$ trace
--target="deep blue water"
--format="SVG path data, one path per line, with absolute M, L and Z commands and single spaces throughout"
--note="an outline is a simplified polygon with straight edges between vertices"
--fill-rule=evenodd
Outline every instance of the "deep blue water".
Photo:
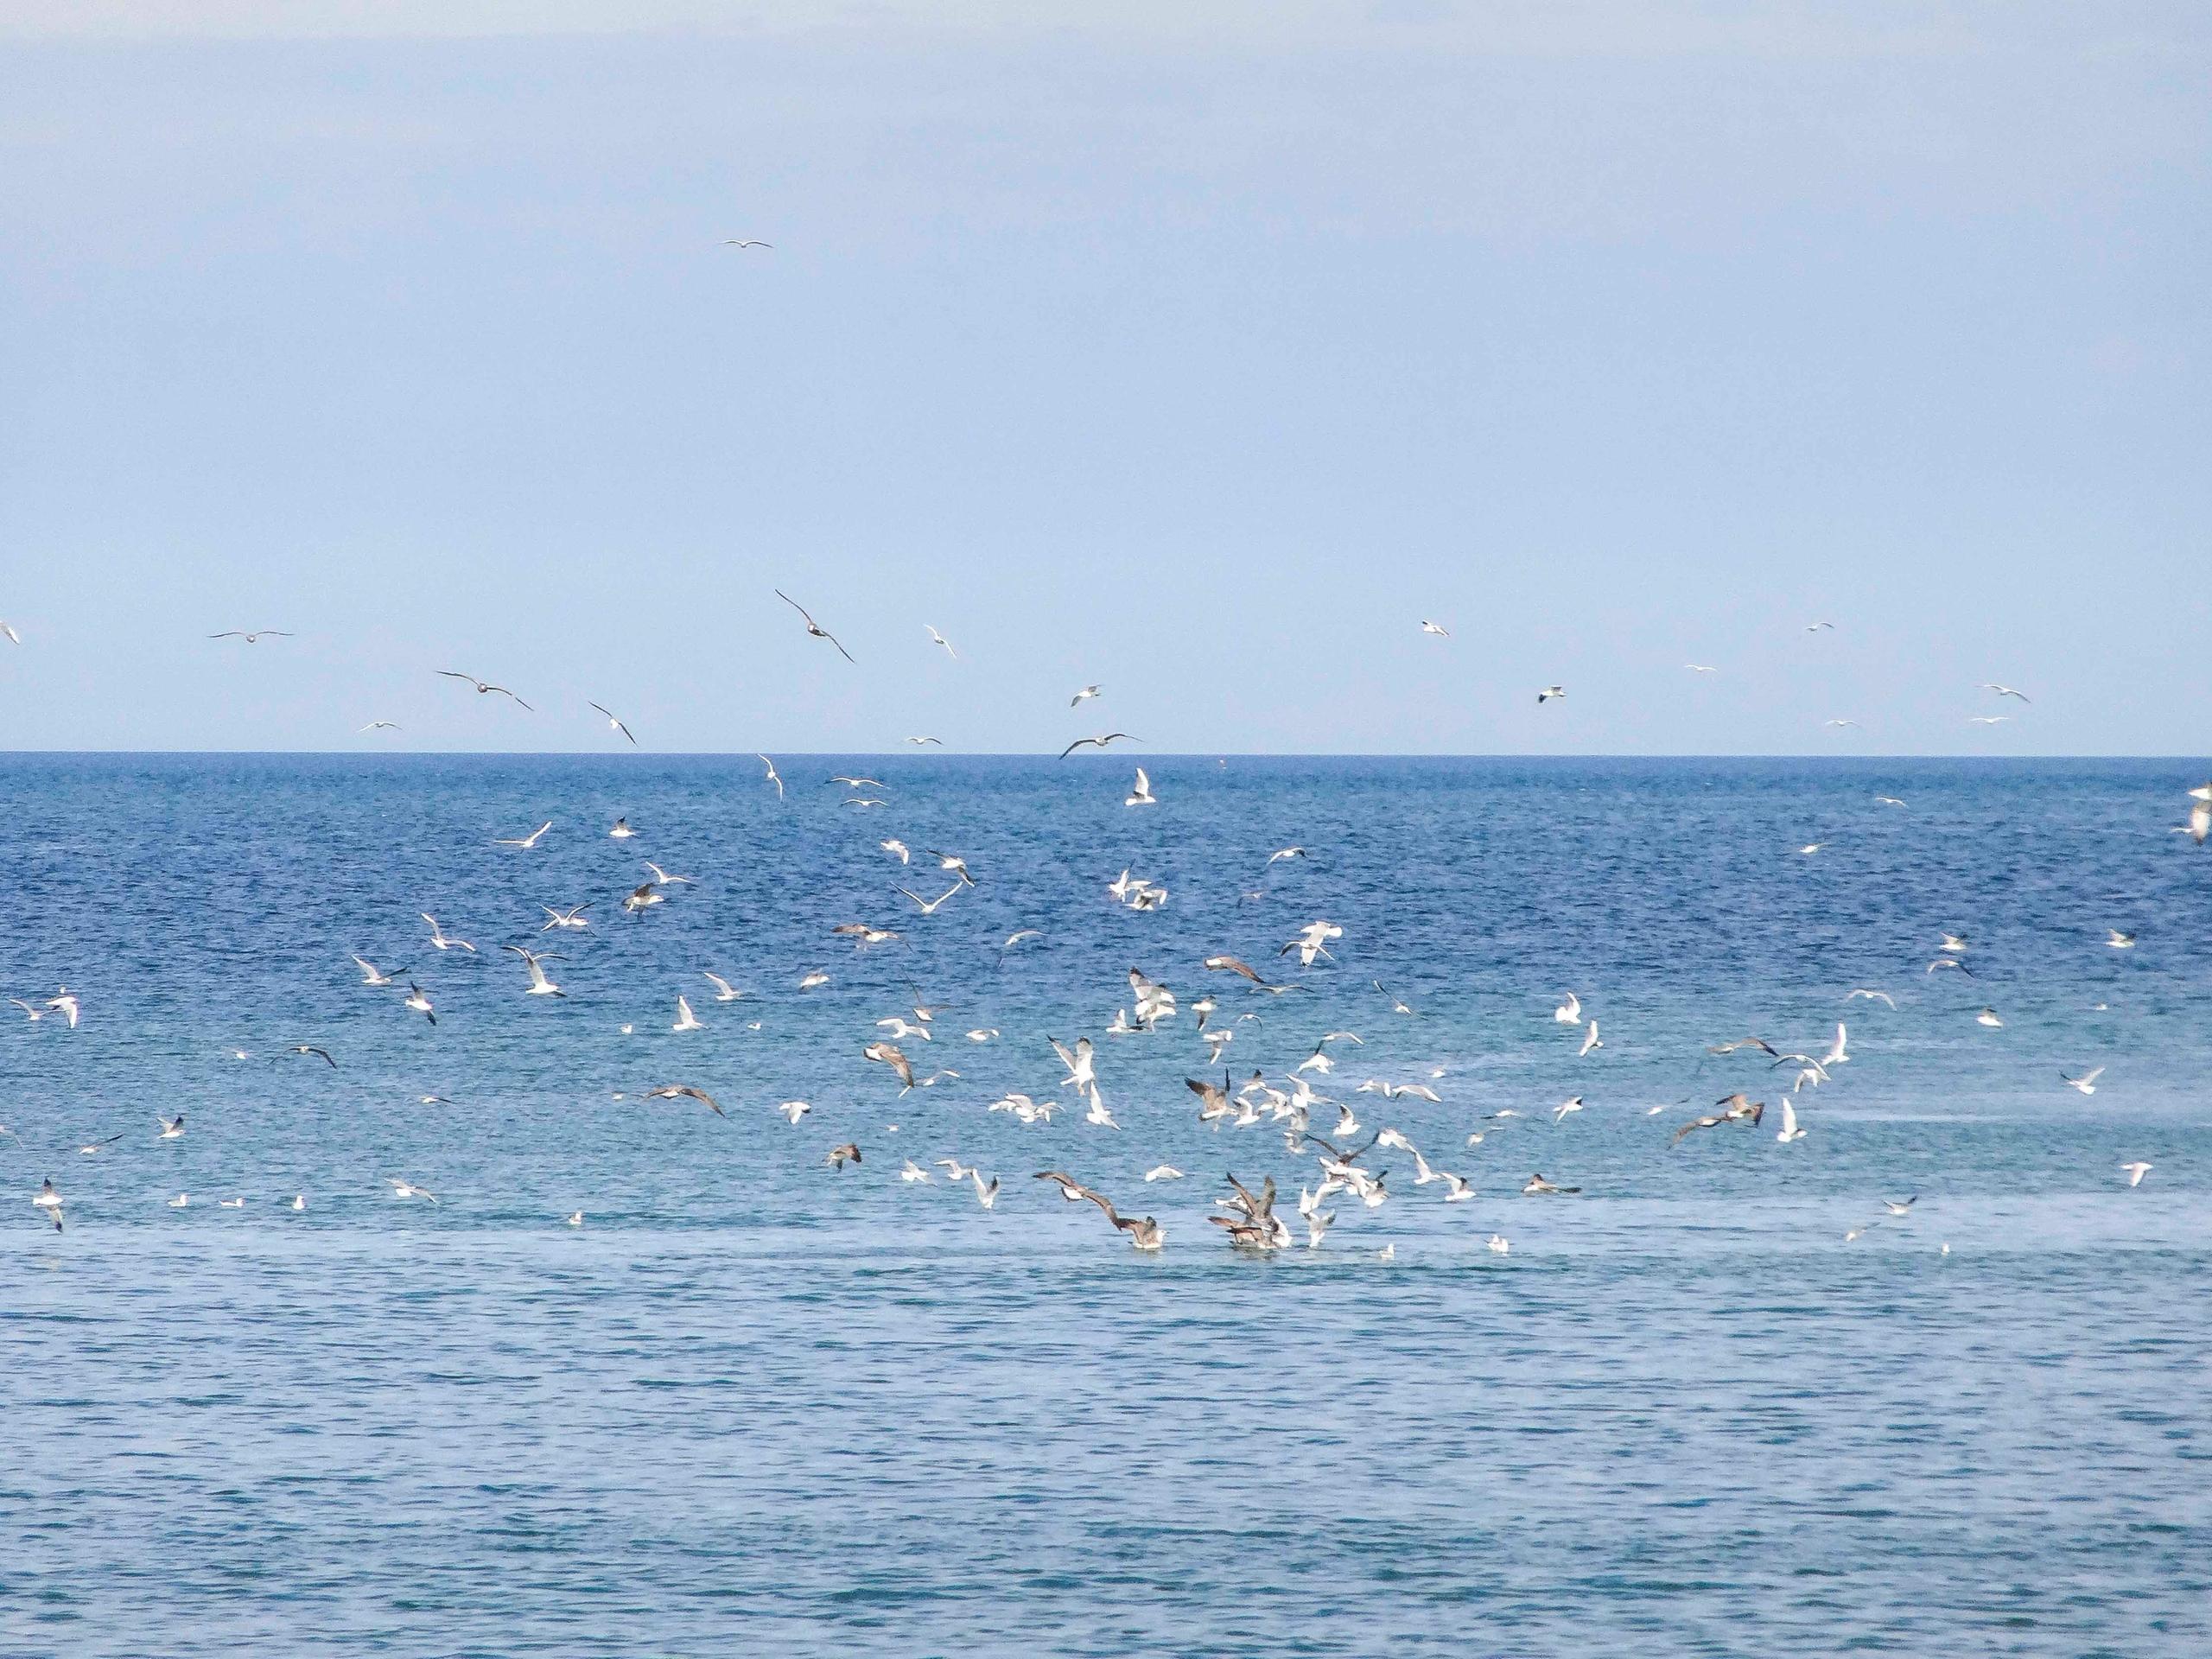
M 2200 1655 L 2212 1650 L 2212 852 L 2174 833 L 2203 763 L 1144 759 L 1162 805 L 1122 807 L 1133 759 L 780 758 L 781 800 L 752 759 L 6 757 L 0 995 L 81 995 L 84 1019 L 1 1021 L 0 1647 L 10 1653 L 1196 1653 Z M 1182 1080 L 1209 1074 L 1191 1002 L 1210 992 L 1235 1033 L 1222 1064 L 1280 1080 L 1337 1030 L 1321 1090 L 1474 1183 L 1476 1199 L 1450 1205 L 1395 1151 L 1381 1209 L 1340 1196 L 1324 1244 L 1249 1260 L 1204 1220 L 1228 1170 L 1295 1192 L 1318 1173 L 1274 1125 L 1211 1130 Z M 1068 1101 L 1048 1039 L 1086 1034 L 1120 1130 L 987 1111 L 1008 1090 Z M 1706 1046 L 1751 1034 L 1819 1054 L 1845 1019 L 1852 1058 L 1796 1096 L 1808 1138 L 1774 1139 L 1790 1069 Z M 908 1094 L 859 1050 L 918 1001 L 950 1005 L 910 1056 L 961 1074 Z M 1031 1176 L 1060 1167 L 1167 1227 L 1152 1257 Z M 1133 965 L 1175 990 L 1185 1011 L 1152 1033 L 1107 1037 Z M 1689 1113 L 1740 1087 L 1777 1105 L 1764 1124 L 1669 1139 Z M 950 1154 L 1002 1178 L 998 1205 L 899 1169 Z M 355 951 L 424 988 L 436 1026 L 359 982 Z M 618 908 L 649 860 L 697 880 L 636 918 Z M 510 942 L 557 950 L 564 998 L 529 998 Z M 978 884 L 925 917 L 894 887 L 933 897 L 950 883 L 922 849 L 964 854 Z M 1276 948 L 1315 918 L 1344 930 L 1310 970 Z M 1301 988 L 1274 997 L 1199 963 L 1224 950 Z M 1125 868 L 1170 893 L 1142 914 L 1105 893 Z M 1601 1024 L 1593 1054 L 1551 1012 L 1568 989 Z M 1366 1077 L 1433 1083 L 1441 1104 L 1353 1092 Z M 540 933 L 541 906 L 589 901 L 590 931 Z M 1946 931 L 1967 935 L 1972 974 L 1925 971 Z M 834 772 L 880 778 L 883 807 L 849 808 Z M 637 1094 L 675 1081 L 709 1090 L 729 1114 Z M 67 1201 L 59 1236 L 27 1202 L 49 1174 Z M 863 952 L 828 930 L 859 919 L 904 935 Z M 424 910 L 480 954 L 429 950 Z M 1521 1197 L 1538 1169 L 1580 1197 Z M 851 1139 L 866 1161 L 833 1173 L 823 1154 Z M 680 991 L 709 1029 L 669 1031 Z M 535 850 L 490 846 L 553 819 Z M 2092 1098 L 2059 1078 L 2106 1066 Z M 717 1004 L 703 969 L 749 993 Z

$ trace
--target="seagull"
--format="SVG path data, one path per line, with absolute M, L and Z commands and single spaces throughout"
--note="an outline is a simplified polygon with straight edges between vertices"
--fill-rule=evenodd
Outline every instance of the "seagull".
M 2096 1091 L 2096 1080 L 2107 1068 L 2101 1065 L 2077 1077 L 2061 1072 L 2062 1080 L 2086 1096 L 2094 1096 Z
M 46 1017 L 46 1010 L 21 998 L 10 998 L 10 1001 L 22 1010 L 29 1021 L 35 1022 Z
M 682 874 L 670 874 L 657 864 L 650 861 L 645 861 L 645 867 L 651 872 L 655 884 L 661 886 L 684 884 L 696 884 L 696 878 Z
M 1808 1132 L 1798 1124 L 1794 1107 L 1790 1101 L 1785 1097 L 1782 1102 L 1783 1124 L 1776 1137 L 1778 1141 L 1786 1144 L 1803 1139 Z
M 543 961 L 563 959 L 550 954 L 535 953 L 523 947 L 510 944 L 503 948 L 521 957 L 524 962 L 530 982 L 526 995 L 535 996 L 545 995 L 565 996 L 566 993 L 549 978 L 541 965 Z
M 2119 1166 L 2128 1177 L 2127 1185 L 2133 1188 L 2139 1185 L 2143 1179 L 2154 1166 L 2147 1162 L 2139 1160 L 2122 1164 Z
M 1491 1253 L 1502 1255 L 1510 1253 L 1510 1242 L 1503 1236 L 1493 1234 L 1486 1241 L 1486 1247 Z
M 1554 1109 L 1554 1123 L 1562 1122 L 1566 1116 L 1585 1110 L 1585 1101 L 1583 1096 L 1578 1095 L 1562 1103 Z
M 956 882 L 950 888 L 933 899 L 925 899 L 901 886 L 895 889 L 917 905 L 923 915 L 933 915 L 940 906 L 962 891 L 963 883 Z
M 43 1179 L 41 1188 L 31 1200 L 33 1206 L 39 1208 L 58 1233 L 63 1230 L 63 1200 L 49 1178 Z
M 945 650 L 949 657 L 957 660 L 957 654 L 951 644 L 933 626 L 925 625 L 932 642 Z
M 185 1116 L 181 1110 L 174 1119 L 156 1118 L 159 1125 L 158 1139 L 168 1140 L 181 1138 L 185 1132 Z
M 1379 981 L 1370 981 L 1377 992 L 1391 1001 L 1393 1013 L 1411 1016 L 1415 1011 L 1402 999 L 1387 990 Z
M 1901 798 L 1885 796 L 1877 796 L 1873 798 L 1876 804 L 1901 808 L 1906 804 Z
M 117 1143 L 126 1137 L 122 1135 L 118 1135 L 93 1142 L 80 1146 L 78 1149 L 81 1155 L 96 1156 L 106 1147 Z
M 1421 631 L 1427 634 L 1446 638 L 1450 637 L 1448 629 L 1433 620 L 1422 620 L 1420 625 Z
M 978 1028 L 968 1030 L 964 1034 L 969 1041 L 978 1043 L 987 1043 L 1000 1035 L 997 1028 Z
M 1163 1163 L 1145 1173 L 1143 1179 L 1147 1183 L 1162 1180 L 1185 1179 L 1185 1173 L 1171 1164 Z
M 862 1050 L 863 1058 L 884 1065 L 893 1070 L 901 1081 L 903 1093 L 915 1086 L 915 1077 L 912 1063 L 894 1044 L 877 1040 L 868 1045 Z
M 10 643 L 18 645 L 22 644 L 21 637 L 15 626 L 0 619 L 0 634 L 4 634 Z
M 444 935 L 435 918 L 426 912 L 418 912 L 431 928 L 430 944 L 441 951 L 456 948 L 475 955 L 477 947 L 465 940 Z
M 1995 683 L 1980 683 L 1978 688 L 1990 690 L 2000 696 L 2009 696 L 2025 703 L 2032 701 L 2024 694 L 2012 687 Z
M 1555 1021 L 1565 1024 L 1580 1024 L 1581 1020 L 1581 1006 L 1575 993 L 1571 990 L 1565 995 L 1564 1000 L 1554 1011 L 1554 1018 Z
M 728 1116 L 713 1096 L 690 1084 L 671 1084 L 660 1086 L 644 1091 L 639 1097 L 643 1099 L 665 1099 L 690 1098 L 706 1105 L 719 1116 Z
M 64 986 L 59 988 L 55 996 L 46 1001 L 43 1006 L 45 1010 L 60 1012 L 63 1014 L 69 1027 L 75 1029 L 79 1022 L 80 1007 L 78 996 Z
M 1076 748 L 1087 746 L 1103 749 L 1114 741 L 1142 741 L 1125 733 L 1114 732 L 1076 739 L 1061 752 L 1060 758 L 1067 758 Z
M 994 1175 L 986 1185 L 981 1170 L 971 1168 L 969 1172 L 980 1205 L 987 1210 L 994 1208 L 1001 1186 L 1000 1179 Z
M 1906 1217 L 1916 1200 L 1916 1193 L 1902 1201 L 1881 1200 L 1888 1216 L 1894 1217 Z
M 1147 773 L 1144 768 L 1139 767 L 1136 771 L 1133 791 L 1125 799 L 1123 805 L 1128 806 L 1158 804 L 1157 798 L 1152 793 Z
M 439 1202 L 436 1195 L 403 1179 L 385 1177 L 386 1183 L 393 1189 L 391 1196 L 396 1201 L 419 1198 L 435 1205 Z
M 435 1027 L 436 1020 L 430 999 L 416 985 L 410 982 L 407 997 L 404 999 L 404 1006 L 425 1016 L 430 1025 Z
M 665 902 L 665 897 L 658 891 L 654 883 L 649 880 L 641 884 L 623 899 L 622 906 L 625 911 L 632 913 L 639 912 L 645 909 Z
M 631 741 L 636 747 L 638 741 L 624 721 L 606 708 L 592 702 L 589 706 L 607 719 L 610 728 L 620 733 Z
M 911 1159 L 906 1159 L 904 1162 L 899 1176 L 902 1182 L 915 1183 L 929 1183 L 932 1179 L 927 1171 L 918 1165 Z
M 2196 844 L 2202 846 L 2212 833 L 2212 802 L 2196 798 L 2190 807 L 2187 824 L 2175 827 L 2174 832 L 2188 835 Z
M 685 996 L 680 994 L 677 1000 L 677 1018 L 671 1027 L 671 1032 L 681 1033 L 707 1028 L 702 1022 L 697 1020 Z
M 1684 664 L 1684 668 L 1689 671 L 1703 673 L 1712 673 L 1718 671 L 1712 665 L 1692 664 Z
M 2012 717 L 2007 715 L 1976 716 L 1969 717 L 1968 723 L 1992 725 L 2006 721 Z
M 381 988 L 391 986 L 395 982 L 393 976 L 378 969 L 368 961 L 357 956 L 351 957 L 361 969 L 363 985 L 370 987 Z
M 779 799 L 785 797 L 785 785 L 772 760 L 765 754 L 756 754 L 756 758 L 761 760 L 766 768 L 766 780 L 775 785 Z
M 788 1122 L 794 1126 L 812 1109 L 810 1103 L 801 1099 L 779 1103 L 776 1109 L 786 1117 Z
M 619 817 L 607 833 L 609 838 L 622 840 L 633 838 L 638 832 L 627 823 L 626 817 Z
M 1522 1195 L 1539 1195 L 1548 1194 L 1570 1195 L 1580 1193 L 1581 1188 L 1557 1185 L 1548 1181 L 1540 1173 L 1532 1175 L 1522 1190 Z
M 303 1194 L 296 1194 L 289 1207 L 296 1212 L 305 1211 L 308 1208 L 308 1205 Z
M 863 1161 L 861 1151 L 856 1143 L 848 1142 L 830 1149 L 824 1160 L 832 1169 L 841 1169 L 848 1163 L 859 1164 Z
M 777 589 L 773 589 L 777 596 L 789 605 L 801 615 L 810 636 L 826 640 L 837 649 L 849 664 L 855 661 L 849 652 L 835 637 L 821 627 L 804 607 Z
M 1824 842 L 1815 842 L 1800 847 L 1796 849 L 1799 855 L 1808 856 L 1815 855 L 1827 844 Z
M 1281 849 L 1271 853 L 1266 862 L 1270 865 L 1278 861 L 1310 856 L 1305 847 L 1294 845 Z
M 1989 1028 L 2001 1028 L 2004 1022 L 1995 1013 L 1993 1009 L 1985 1007 L 1975 1016 L 1976 1023 Z
M 830 976 L 822 970 L 810 970 L 799 980 L 798 987 L 802 991 L 810 990 L 830 982 Z
M 209 635 L 209 639 L 240 639 L 249 645 L 256 644 L 264 637 L 296 637 L 287 631 L 270 629 L 263 629 L 251 632 L 233 630 Z
M 302 1044 L 292 1046 L 290 1052 L 303 1055 L 314 1055 L 323 1058 L 335 1070 L 337 1063 L 326 1049 L 312 1045 Z
M 495 693 L 507 696 L 525 710 L 534 712 L 532 707 L 507 688 L 482 681 L 469 674 L 451 671 L 435 671 L 440 677 L 458 678 L 468 683 L 480 696 Z
M 1604 1046 L 1599 1037 L 1598 1022 L 1593 1019 L 1589 1021 L 1586 1036 L 1580 1050 L 1578 1058 L 1587 1056 L 1592 1052 Z
M 1819 621 L 1805 627 L 1804 632 L 1812 632 L 1825 630 L 1833 631 L 1834 626 L 1834 623 L 1827 621 Z
M 1849 718 L 1833 718 L 1823 722 L 1825 726 L 1832 728 L 1856 728 L 1861 723 Z
M 943 743 L 942 739 L 932 735 L 907 736 L 905 741 L 909 744 L 917 746 L 937 745 L 942 747 Z
M 2134 934 L 2119 930 L 2107 928 L 2107 944 L 2110 948 L 2125 950 L 2134 947 L 2137 941 Z
M 584 1224 L 584 1213 L 580 1210 L 569 1214 L 564 1219 L 564 1224 L 573 1228 L 582 1228 Z
M 591 924 L 582 913 L 591 906 L 588 902 L 564 911 L 544 906 L 540 906 L 549 918 L 541 927 L 541 931 L 556 930 L 580 931 L 588 929 Z
M 401 729 L 398 723 L 389 720 L 379 719 L 374 720 L 358 729 L 357 734 L 363 734 L 385 729 Z
M 1551 700 L 1562 698 L 1567 694 L 1563 685 L 1554 684 L 1541 690 L 1537 695 L 1539 705 Z
M 710 971 L 702 970 L 702 976 L 706 978 L 715 986 L 716 993 L 715 1000 L 719 1002 L 728 1002 L 741 999 L 746 993 L 733 987 L 726 979 Z
M 1002 943 L 1000 948 L 1002 951 L 1010 950 L 1018 944 L 1032 938 L 1039 938 L 1044 937 L 1040 929 L 1021 929 L 1009 935 Z
M 1082 702 L 1097 697 L 1102 695 L 1103 686 L 1096 683 L 1081 688 L 1071 696 L 1069 706 L 1072 708 L 1078 706 Z
M 1879 1000 L 1894 1010 L 1897 1006 L 1894 997 L 1884 991 L 1865 988 L 1854 988 L 1847 993 L 1847 1001 L 1858 999 Z
M 533 850 L 540 840 L 552 826 L 552 821 L 549 820 L 540 825 L 538 829 L 525 836 L 518 838 L 494 838 L 492 844 Z

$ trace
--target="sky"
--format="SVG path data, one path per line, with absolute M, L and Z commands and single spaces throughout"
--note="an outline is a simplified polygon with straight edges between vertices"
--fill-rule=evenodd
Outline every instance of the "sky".
M 2196 4 L 1758 4 L 1682 0 L 1167 5 L 1164 0 L 721 4 L 710 0 L 8 0 L 0 29 L 0 749 L 592 750 L 626 746 L 585 704 L 604 702 L 658 751 L 1039 750 L 1124 728 L 1156 753 L 2202 753 L 2212 524 L 2212 11 Z M 435 677 L 444 668 L 512 686 L 534 714 Z M 804 602 L 859 661 L 807 636 L 775 588 Z M 231 628 L 293 631 L 253 645 L 206 638 Z

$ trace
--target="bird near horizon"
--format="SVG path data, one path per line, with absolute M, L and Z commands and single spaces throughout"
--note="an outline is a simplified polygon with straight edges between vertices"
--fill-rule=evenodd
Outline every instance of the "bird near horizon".
M 593 702 L 588 705 L 606 718 L 611 729 L 624 736 L 634 746 L 638 746 L 638 740 L 624 721 L 604 706 Z
M 238 639 L 249 645 L 256 644 L 264 638 L 290 638 L 296 636 L 289 631 L 272 629 L 262 629 L 254 631 L 232 630 L 209 635 L 211 640 Z
M 1103 750 L 1112 742 L 1117 741 L 1141 741 L 1132 734 L 1120 732 L 1114 732 L 1076 739 L 1061 751 L 1059 758 L 1065 759 L 1079 747 L 1092 747 Z
M 454 678 L 468 683 L 480 696 L 498 694 L 507 696 L 526 711 L 536 712 L 531 705 L 507 688 L 479 679 L 472 675 L 456 671 L 435 671 L 439 677 Z

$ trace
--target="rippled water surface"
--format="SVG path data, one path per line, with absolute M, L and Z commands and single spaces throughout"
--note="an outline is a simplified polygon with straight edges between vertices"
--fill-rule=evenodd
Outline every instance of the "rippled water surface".
M 2172 833 L 2202 764 L 1147 760 L 1160 806 L 1124 809 L 1130 760 L 782 758 L 783 799 L 753 760 L 8 757 L 0 993 L 40 1004 L 68 985 L 84 1016 L 1 1023 L 0 1649 L 10 1653 L 1295 1653 L 2198 1656 L 2212 1650 L 2211 853 Z M 1394 1149 L 1380 1209 L 1340 1194 L 1321 1247 L 1245 1260 L 1205 1219 L 1228 1171 L 1295 1193 L 1318 1176 L 1275 1123 L 1210 1129 L 1183 1080 L 1209 1074 L 1192 1003 L 1211 993 L 1231 1077 L 1284 1079 L 1335 1031 L 1313 1086 L 1474 1185 L 1458 1205 Z M 1118 1129 L 988 1111 L 1007 1091 L 1069 1100 L 1048 1039 L 1089 1034 Z M 1707 1046 L 1749 1035 L 1821 1055 L 1847 1020 L 1850 1059 L 1795 1096 L 1808 1136 L 1775 1140 L 1794 1067 Z M 1062 1168 L 1168 1230 L 1153 1257 L 1032 1176 Z M 859 1050 L 918 1001 L 947 1006 L 905 1049 L 933 1086 L 908 1092 Z M 1175 990 L 1183 1011 L 1153 1033 L 1108 1036 L 1134 965 Z M 1772 1103 L 1761 1127 L 1673 1131 L 1738 1088 Z M 949 1155 L 1001 1178 L 1000 1199 L 899 1172 Z M 423 987 L 437 1025 L 359 981 L 355 952 Z M 512 943 L 557 950 L 563 998 L 530 998 Z M 626 917 L 645 859 L 696 880 Z M 1344 930 L 1310 969 L 1277 948 L 1317 918 Z M 1126 868 L 1170 894 L 1141 914 L 1105 892 Z M 1295 988 L 1274 996 L 1200 963 L 1222 951 Z M 951 881 L 925 849 L 963 854 L 978 885 L 919 915 Z M 539 933 L 544 906 L 590 900 L 591 930 Z M 1429 1083 L 1441 1103 L 1357 1092 L 1365 1079 Z M 672 1082 L 709 1090 L 729 1115 L 639 1093 Z M 863 952 L 828 930 L 861 919 L 903 935 Z M 59 1236 L 28 1203 L 48 1175 L 67 1200 Z M 1573 989 L 1605 1046 L 1552 1017 Z M 479 953 L 430 950 L 424 910 Z M 1972 972 L 1927 969 L 1950 931 Z M 850 807 L 835 772 L 881 779 Z M 1536 1170 L 1579 1195 L 1522 1197 Z M 708 1029 L 670 1031 L 681 992 Z M 554 820 L 535 849 L 493 847 Z M 2104 1065 L 2093 1097 L 2060 1080 Z

